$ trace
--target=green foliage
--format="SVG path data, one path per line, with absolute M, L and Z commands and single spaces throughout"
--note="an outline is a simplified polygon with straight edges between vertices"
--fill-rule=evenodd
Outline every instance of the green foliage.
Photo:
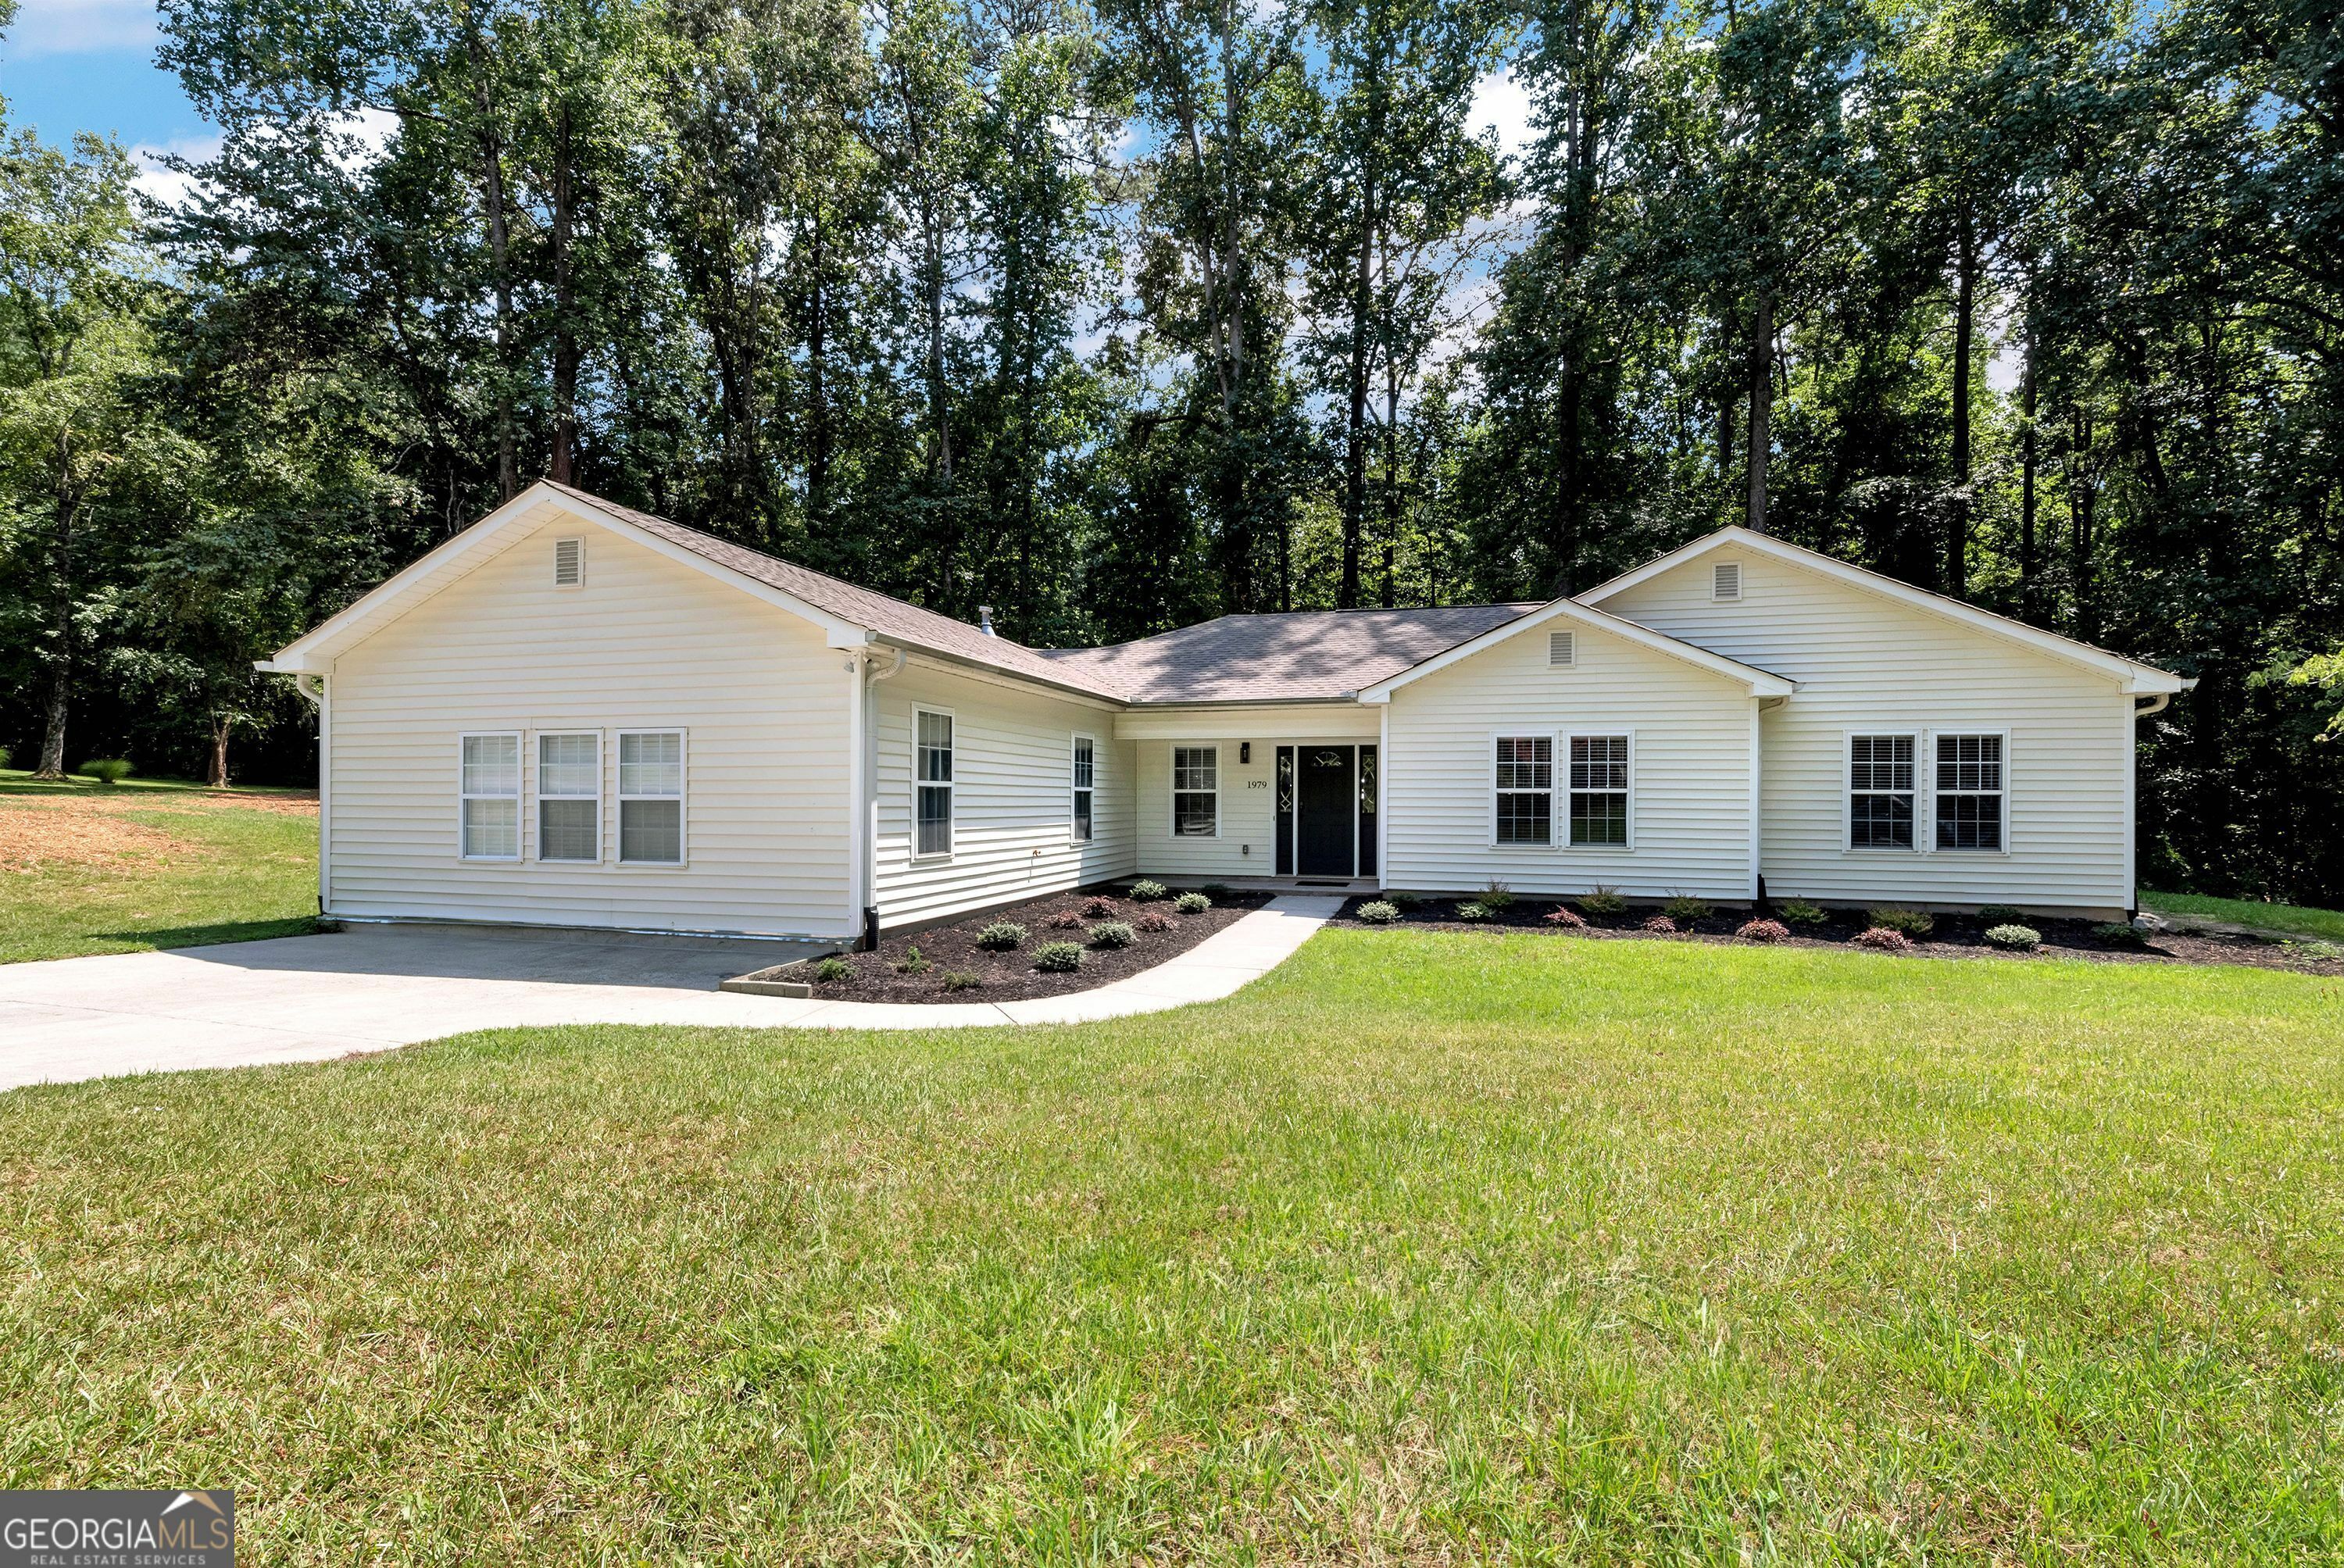
M 939 976 L 939 983 L 942 989 L 952 994 L 982 987 L 984 983 L 983 976 L 975 972 L 961 970 L 947 970 Z
M 985 926 L 975 939 L 975 945 L 979 948 L 990 951 L 1013 951 L 1026 940 L 1027 931 L 1024 926 L 1009 922 L 995 922 Z
M 928 972 L 935 967 L 932 961 L 924 956 L 916 945 L 907 948 L 904 957 L 897 962 L 894 966 L 897 972 L 907 975 L 917 975 Z
M 1137 941 L 1137 935 L 1132 926 L 1123 922 L 1106 922 L 1092 926 L 1087 934 L 1090 946 L 1105 950 L 1116 950 L 1129 947 Z
M 1925 938 L 1932 933 L 1935 924 L 1934 917 L 1926 912 L 1912 908 L 1896 906 L 1883 906 L 1871 909 L 1866 916 L 1871 928 L 1894 931 L 1914 939 Z
M 1977 911 L 1977 918 L 1986 926 L 2023 925 L 2026 918 L 2024 912 L 2015 907 L 2001 905 L 1984 905 Z
M 814 966 L 812 977 L 818 983 L 834 983 L 850 978 L 853 974 L 853 967 L 845 959 L 834 956 L 823 959 Z
M 1794 899 L 1781 904 L 1776 910 L 1780 918 L 1791 926 L 1804 928 L 1820 927 L 1829 923 L 1831 916 L 1824 908 L 1808 901 Z
M 2128 948 L 2138 948 L 2146 946 L 2146 937 L 2141 931 L 2127 922 L 2109 922 L 2093 925 L 2092 934 L 2106 946 Z
M 1691 926 L 1707 918 L 1714 913 L 1714 905 L 1707 901 L 1695 896 L 1680 895 L 1669 898 L 1662 905 L 1663 912 L 1681 926 Z
M 1580 908 L 1587 916 L 1598 917 L 1614 917 L 1625 913 L 1629 906 L 1628 900 L 1615 889 L 1599 884 L 1592 891 L 1579 900 Z
M 2344 943 L 2316 939 L 2310 941 L 2284 943 L 2283 946 L 2288 953 L 2304 961 L 2321 964 L 2344 962 Z
M 1476 896 L 1476 901 L 1484 908 L 1493 913 L 1504 912 L 1515 902 L 1515 895 L 1505 883 L 1492 879 Z
M 1194 915 L 1205 913 L 1213 906 L 1213 898 L 1205 893 L 1193 891 L 1181 894 L 1174 902 L 1174 907 L 1179 913 L 1185 915 Z
M 1993 926 L 1984 932 L 1984 940 L 1989 945 L 2010 950 L 2032 950 L 2041 945 L 2040 932 L 2015 922 Z
M 1201 885 L 1201 894 L 1210 900 L 1217 900 L 1227 897 L 1231 890 L 1228 885 L 1217 882 L 1207 882 Z
M 1457 905 L 1454 911 L 1455 919 L 1469 922 L 1484 922 L 1495 919 L 1498 912 L 1479 901 L 1465 901 Z
M 1401 917 L 1401 911 L 1389 901 L 1373 900 L 1359 904 L 1354 912 L 1355 918 L 1369 925 L 1386 925 L 1397 923 Z
M 136 770 L 129 761 L 121 759 L 96 759 L 84 763 L 76 771 L 79 774 L 96 779 L 102 784 L 110 785 L 116 784 L 133 774 Z
M 1169 889 L 1158 881 L 1142 879 L 1134 883 L 1129 889 L 1129 897 L 1135 902 L 1146 903 L 1164 900 L 1169 896 Z
M 1033 950 L 1034 968 L 1047 973 L 1069 973 L 1080 970 L 1085 951 L 1080 946 L 1068 942 L 1055 942 L 1042 945 Z
M 1403 913 L 1422 907 L 1426 901 L 1423 895 L 1412 892 L 1388 890 L 1383 895 L 1383 900 Z

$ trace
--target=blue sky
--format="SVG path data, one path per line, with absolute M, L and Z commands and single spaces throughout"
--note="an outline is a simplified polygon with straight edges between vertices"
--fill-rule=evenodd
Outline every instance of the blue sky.
M 16 23 L 0 43 L 0 96 L 6 97 L 11 124 L 35 126 L 45 140 L 62 142 L 78 129 L 109 133 L 132 147 L 202 151 L 215 135 L 181 92 L 176 76 L 156 66 L 157 13 L 149 0 L 23 0 Z

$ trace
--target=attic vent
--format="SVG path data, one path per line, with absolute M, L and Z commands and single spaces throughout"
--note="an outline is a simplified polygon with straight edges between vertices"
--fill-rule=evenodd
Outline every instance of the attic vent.
M 1575 666 L 1575 632 L 1551 632 L 1549 641 L 1551 666 Z
M 1742 598 L 1742 563 L 1730 561 L 1715 563 L 1713 569 L 1713 600 L 1719 602 L 1736 602 Z
M 583 583 L 584 539 L 581 538 L 564 538 L 555 541 L 553 579 L 555 587 L 577 587 Z

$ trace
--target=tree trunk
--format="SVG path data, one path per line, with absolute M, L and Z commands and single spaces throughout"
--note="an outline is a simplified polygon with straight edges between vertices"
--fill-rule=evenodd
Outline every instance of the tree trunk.
M 1770 290 L 1762 287 L 1756 296 L 1751 344 L 1749 389 L 1751 404 L 1747 453 L 1748 486 L 1747 524 L 1753 531 L 1765 532 L 1767 526 L 1767 472 L 1771 449 L 1772 347 L 1773 333 L 1773 300 Z
M 2025 344 L 2021 387 L 2022 417 L 2021 436 L 2021 531 L 2019 569 L 2020 617 L 2030 622 L 2036 618 L 2037 540 L 2038 504 L 2037 491 L 2038 440 L 2036 426 L 2036 371 L 2037 340 L 2031 313 Z
M 56 780 L 65 777 L 65 744 L 71 691 L 69 662 L 62 657 L 53 670 L 46 709 L 42 748 L 34 778 L 44 780 Z
M 499 446 L 498 481 L 500 501 L 512 499 L 519 488 L 512 387 L 512 293 L 500 140 L 495 131 L 493 101 L 489 87 L 485 49 L 476 31 L 468 46 L 476 76 L 476 95 L 481 117 L 479 137 L 496 309 L 494 333 L 497 363 L 495 400 Z
M 2070 566 L 2073 599 L 2073 634 L 2080 641 L 2094 642 L 2098 630 L 2094 597 L 2093 560 L 2096 488 L 2092 468 L 2093 427 L 2089 414 L 2079 406 L 2073 410 L 2066 486 L 2070 510 Z
M 1966 202 L 1959 215 L 1955 260 L 1956 271 L 1955 339 L 1952 398 L 1952 462 L 1955 492 L 1947 511 L 1945 566 L 1945 592 L 1954 598 L 1965 597 L 1970 507 L 1968 491 L 1972 468 L 1971 392 L 1975 305 L 1978 255 L 1975 221 Z
M 826 230 L 822 211 L 818 204 L 813 220 L 812 244 L 813 273 L 807 327 L 809 413 L 808 509 L 813 519 L 819 521 L 827 517 L 833 451 L 833 439 L 827 392 L 827 342 Z
M 73 610 L 73 585 L 75 578 L 76 499 L 73 478 L 73 445 L 68 429 L 60 430 L 56 453 L 56 501 L 54 513 L 55 531 L 51 556 L 52 582 L 51 611 L 56 639 L 41 752 L 34 776 L 45 780 L 62 779 L 65 773 L 65 739 L 72 690 L 72 675 L 76 652 Z
M 1378 149 L 1381 134 L 1379 63 L 1371 48 L 1369 83 L 1369 112 L 1361 170 L 1361 188 L 1355 274 L 1353 281 L 1348 392 L 1346 470 L 1342 524 L 1341 576 L 1337 607 L 1354 608 L 1360 604 L 1366 481 L 1365 420 L 1369 387 L 1369 327 L 1373 308 L 1373 253 L 1377 231 Z
M 552 207 L 550 236 L 555 298 L 553 384 L 553 422 L 550 476 L 561 483 L 573 483 L 576 438 L 575 397 L 580 358 L 571 261 L 575 197 L 572 122 L 566 101 L 557 109 L 554 130 Z
M 228 757 L 231 721 L 227 715 L 216 715 L 213 722 L 210 754 L 207 782 L 209 787 L 221 790 L 229 787 Z

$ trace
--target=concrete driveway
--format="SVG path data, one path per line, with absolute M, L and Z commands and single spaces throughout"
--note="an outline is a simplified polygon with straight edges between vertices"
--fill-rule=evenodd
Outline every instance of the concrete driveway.
M 388 1048 L 480 1028 L 574 1023 L 759 1025 L 776 1021 L 770 1000 L 717 992 L 720 979 L 830 948 L 813 945 L 426 926 L 353 926 L 339 933 L 183 949 L 0 966 L 0 1088 L 147 1071 L 320 1059 Z

